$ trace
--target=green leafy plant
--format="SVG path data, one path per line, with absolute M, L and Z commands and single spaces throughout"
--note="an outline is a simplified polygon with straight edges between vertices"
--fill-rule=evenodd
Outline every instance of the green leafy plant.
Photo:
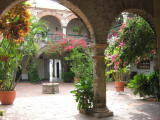
M 142 17 L 138 16 L 139 17 L 129 18 L 127 19 L 127 23 L 122 25 L 119 31 L 119 36 L 116 41 L 114 47 L 119 48 L 120 59 L 123 60 L 128 64 L 132 62 L 133 63 L 139 63 L 142 59 L 145 60 L 151 58 L 149 57 L 157 54 L 157 43 L 154 31 L 153 30 L 150 26 Z
M 93 80 L 88 80 L 80 79 L 80 82 L 76 84 L 72 84 L 75 86 L 75 89 L 70 92 L 73 93 L 76 98 L 76 102 L 78 102 L 78 107 L 77 105 L 78 110 L 83 109 L 87 110 L 92 107 L 93 103 Z
M 75 49 L 73 52 L 76 52 L 73 54 L 72 52 L 71 55 L 76 55 L 74 54 L 78 55 L 75 57 L 80 60 L 78 66 L 77 70 L 78 70 L 81 77 L 79 82 L 75 84 L 73 84 L 75 87 L 75 89 L 70 92 L 73 93 L 76 98 L 76 102 L 78 102 L 78 107 L 77 105 L 78 110 L 82 109 L 86 109 L 84 110 L 88 111 L 88 109 L 93 107 L 93 59 L 92 59 L 90 51 L 87 49 L 84 53 L 84 51 L 82 52 L 81 50 L 81 52 Z M 73 58 L 76 56 L 71 56 L 69 57 Z
M 74 79 L 75 73 L 71 72 L 64 72 L 61 74 L 61 78 L 65 81 L 63 82 L 72 82 Z
M 30 77 L 30 82 L 34 82 L 36 84 L 42 81 L 43 80 L 39 77 L 38 70 L 40 67 L 39 68 L 40 63 L 39 59 L 34 59 L 34 61 L 32 63 L 31 68 L 29 73 Z
M 151 72 L 153 73 L 149 75 L 143 75 L 145 74 L 141 73 L 138 75 L 134 76 L 134 79 L 130 80 L 130 83 L 128 83 L 129 88 L 132 90 L 134 95 L 135 95 L 139 94 L 141 98 L 142 97 L 146 98 L 144 97 L 149 96 L 157 98 L 158 101 L 159 99 L 159 91 L 160 93 L 159 88 L 158 79 L 159 73 L 154 71 L 155 72 Z
M 87 110 L 92 107 L 93 103 L 93 60 L 91 56 L 91 53 L 89 49 L 87 49 L 87 45 L 85 41 L 82 39 L 74 40 L 74 37 L 67 38 L 63 37 L 62 40 L 56 43 L 50 45 L 48 49 L 43 51 L 47 54 L 55 54 L 59 53 L 60 54 L 68 53 L 70 54 L 65 57 L 65 60 L 69 60 L 71 61 L 70 64 L 71 68 L 70 68 L 72 72 L 77 73 L 76 76 L 76 77 L 80 77 L 80 81 L 77 83 L 72 85 L 76 86 L 75 87 L 75 89 L 70 92 L 73 93 L 76 98 L 76 102 L 78 102 L 78 110 L 80 110 L 82 108 L 86 110 Z M 61 35 L 61 33 L 58 34 Z
M 138 75 L 134 76 L 134 79 L 131 79 L 129 84 L 128 82 L 128 87 L 129 85 L 128 89 L 129 87 L 133 92 L 134 96 L 135 95 L 139 94 L 141 98 L 142 97 L 146 97 L 144 96 L 149 95 L 151 94 L 148 88 L 150 87 L 150 84 L 149 83 L 146 75 L 143 74 L 145 73 L 141 73 Z
M 0 91 L 13 91 L 20 80 L 22 76 L 23 72 L 21 74 L 17 81 L 14 80 L 16 80 L 18 68 L 22 69 L 21 62 L 22 61 L 24 56 L 28 55 L 28 58 L 25 67 L 25 69 L 29 62 L 29 61 L 31 58 L 31 56 L 35 57 L 37 52 L 37 49 L 35 41 L 37 42 L 37 38 L 35 37 L 36 33 L 42 31 L 44 32 L 45 30 L 45 22 L 40 21 L 42 20 L 34 19 L 37 17 L 33 16 L 31 17 L 30 15 L 26 13 L 24 16 L 23 14 L 24 13 L 23 10 L 27 10 L 27 8 L 24 8 L 25 4 L 23 3 L 20 5 L 18 5 L 22 11 L 18 11 L 18 12 L 22 13 L 22 16 L 19 17 L 23 17 L 23 19 L 21 18 L 15 17 L 20 15 L 17 13 L 17 8 L 16 7 L 7 13 L 3 19 L 5 18 L 9 19 L 10 22 L 8 22 L 4 25 L 8 24 L 10 24 L 6 26 L 11 26 L 5 29 L 11 29 L 12 27 L 12 30 L 8 30 L 6 31 L 9 32 L 11 31 L 13 32 L 9 33 L 4 33 L 3 28 L 4 27 L 0 28 L 0 31 L 3 33 L 0 38 L 0 63 L 0 80 L 2 80 L 1 84 Z M 13 19 L 12 19 L 7 15 L 12 13 L 15 11 Z M 17 38 L 17 36 L 13 36 L 15 35 L 17 35 L 22 39 Z M 16 31 L 14 32 L 12 31 L 13 29 Z M 3 22 L 7 21 L 9 20 L 5 20 Z M 19 28 L 23 30 L 18 30 Z M 15 34 L 13 35 L 12 35 L 13 33 Z M 20 27 L 23 26 L 22 28 Z M 9 36 L 4 36 L 7 35 Z M 25 38 L 25 42 L 24 40 Z
M 4 111 L 1 111 L 0 109 L 0 116 L 3 116 Z M 1 106 L 0 108 L 2 108 Z
M 73 32 L 79 32 L 79 28 L 77 27 L 75 27 L 71 30 L 73 30 Z

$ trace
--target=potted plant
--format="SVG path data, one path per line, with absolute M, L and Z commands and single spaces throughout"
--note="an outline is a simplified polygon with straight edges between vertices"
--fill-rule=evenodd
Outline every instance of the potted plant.
M 79 32 L 79 28 L 77 27 L 75 27 L 71 30 L 73 30 L 73 32 Z
M 118 49 L 119 48 L 115 48 L 113 52 L 112 51 L 112 55 L 110 52 L 110 54 L 108 53 L 107 56 L 105 57 L 106 63 L 109 69 L 106 73 L 106 75 L 112 74 L 115 80 L 116 91 L 118 92 L 123 91 L 124 93 L 124 78 L 123 80 L 124 73 L 126 73 L 129 69 L 130 65 L 126 66 L 125 64 L 127 64 L 120 59 L 120 55 Z M 110 50 L 105 50 L 108 52 L 109 52 L 109 51 Z
M 0 25 L 0 31 L 2 34 L 0 42 L 0 85 L 1 83 L 0 90 L 0 99 L 1 103 L 6 105 L 11 104 L 13 104 L 14 100 L 15 100 L 16 94 L 15 88 L 17 84 L 20 80 L 22 76 L 23 72 L 21 73 L 16 82 L 17 72 L 19 67 L 21 70 L 21 65 L 20 63 L 22 59 L 23 61 L 23 56 L 28 55 L 28 59 L 26 64 L 25 69 L 27 65 L 31 55 L 37 51 L 37 50 L 33 49 L 37 47 L 35 47 L 34 39 L 33 39 L 36 33 L 43 30 L 42 27 L 40 30 L 35 24 L 40 24 L 36 22 L 34 18 L 31 19 L 27 9 L 29 5 L 25 3 L 21 3 L 13 8 L 6 14 L 2 18 Z M 31 25 L 31 21 L 33 22 L 34 20 L 34 26 L 29 26 Z M 28 40 L 24 43 L 24 38 Z M 19 11 L 16 10 L 19 9 Z

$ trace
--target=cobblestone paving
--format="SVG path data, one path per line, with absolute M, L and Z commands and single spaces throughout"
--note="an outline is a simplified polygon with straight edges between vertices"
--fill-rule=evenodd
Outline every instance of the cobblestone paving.
M 113 117 L 101 118 L 99 119 L 91 116 L 87 116 L 79 113 L 77 109 L 77 103 L 75 102 L 75 98 L 70 94 L 70 90 L 74 89 L 74 88 L 71 83 L 66 83 L 60 82 L 59 85 L 59 89 L 60 93 L 56 94 L 42 94 L 42 85 L 40 84 L 22 83 L 16 86 L 17 97 L 16 98 L 13 105 L 0 105 L 1 109 L 5 111 L 4 116 L 0 118 L 2 120 L 160 120 L 160 103 L 156 102 L 149 101 L 145 101 L 141 99 L 137 96 L 132 95 L 130 90 L 126 88 L 125 89 L 126 94 L 120 94 L 115 92 L 114 84 L 112 82 L 107 85 L 107 105 L 110 110 L 114 112 L 114 116 Z

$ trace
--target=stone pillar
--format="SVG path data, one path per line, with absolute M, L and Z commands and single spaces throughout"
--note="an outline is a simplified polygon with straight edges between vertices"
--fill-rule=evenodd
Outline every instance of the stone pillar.
M 156 27 L 157 42 L 158 48 L 158 67 L 160 71 L 160 6 L 159 8 L 160 4 L 160 0 L 153 0 L 154 4 L 154 16 Z M 158 98 L 160 98 L 160 93 L 158 93 Z M 160 82 L 160 74 L 159 76 L 159 84 Z M 157 88 L 159 92 L 160 87 L 159 89 L 159 85 L 158 88 Z M 160 101 L 160 99 L 157 100 Z
M 93 111 L 93 115 L 97 117 L 102 117 L 113 116 L 113 112 L 112 112 L 107 108 L 106 103 L 106 89 L 105 72 L 105 67 L 104 52 L 105 50 L 108 46 L 108 44 L 92 44 L 87 47 L 89 47 L 91 51 L 93 56 L 92 55 L 93 59 L 93 82 L 94 96 Z
M 128 12 L 122 12 L 122 14 L 120 14 L 124 17 L 122 18 L 126 18 L 122 20 L 124 20 L 123 23 L 126 23 L 127 18 L 129 14 Z
M 160 9 L 160 6 L 159 8 L 160 2 L 159 0 L 153 0 L 154 4 L 154 15 L 156 27 L 156 34 L 157 32 L 156 36 L 157 34 L 157 39 L 158 51 L 160 51 L 160 11 L 159 13 Z M 160 57 L 160 52 L 158 52 L 158 61 L 159 71 L 160 69 L 160 58 L 159 55 Z M 159 82 L 160 80 L 160 75 L 159 77 Z
M 63 34 L 67 35 L 66 34 L 66 30 L 67 26 L 62 26 Z

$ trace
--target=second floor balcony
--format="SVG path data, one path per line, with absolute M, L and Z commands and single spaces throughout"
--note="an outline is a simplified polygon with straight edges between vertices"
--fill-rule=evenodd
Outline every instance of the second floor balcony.
M 60 36 L 57 34 L 47 33 L 47 37 L 44 38 L 44 34 L 42 33 L 38 33 L 37 32 L 36 37 L 40 39 L 40 41 L 50 42 L 48 41 L 53 42 L 57 42 L 61 40 L 62 40 L 62 36 Z M 89 42 L 88 37 L 83 35 L 79 35 L 67 34 L 67 37 L 70 38 L 72 37 L 74 39 L 82 39 L 86 41 L 88 45 Z

